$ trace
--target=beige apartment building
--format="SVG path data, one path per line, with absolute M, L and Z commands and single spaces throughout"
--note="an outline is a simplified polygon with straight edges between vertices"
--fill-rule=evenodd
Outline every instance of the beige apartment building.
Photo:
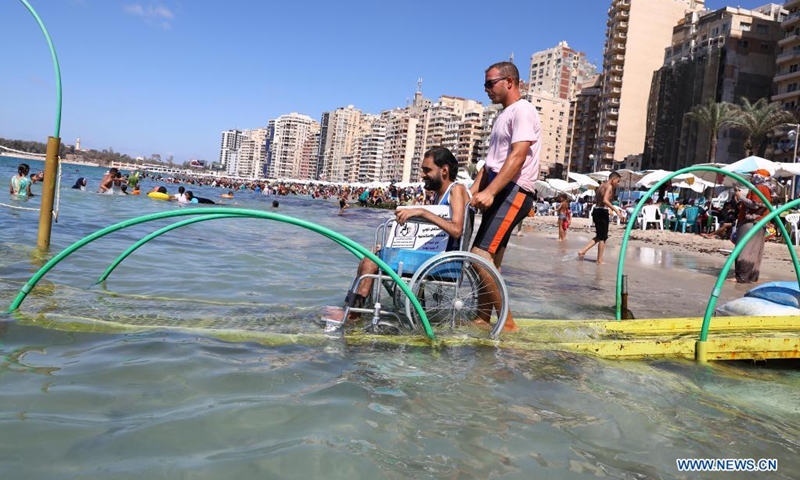
M 366 114 L 362 122 L 362 134 L 360 137 L 360 155 L 358 165 L 358 181 L 366 183 L 380 180 L 382 171 L 382 165 L 384 154 L 384 148 L 386 137 L 386 121 L 379 116 Z
M 800 57 L 800 0 L 787 0 L 783 6 L 788 12 L 783 19 L 781 26 L 783 31 L 782 38 L 777 42 L 780 49 L 777 59 L 777 71 L 774 80 L 776 92 L 771 100 L 781 102 L 785 110 L 795 110 L 800 104 Z
M 267 169 L 269 178 L 288 179 L 295 179 L 299 177 L 301 164 L 303 156 L 303 148 L 306 144 L 306 141 L 320 131 L 320 124 L 309 116 L 296 113 L 279 116 L 275 121 L 274 133 L 270 148 L 270 164 Z
M 687 12 L 703 10 L 705 0 L 612 0 L 608 15 L 603 65 L 604 76 L 601 97 L 599 137 L 598 142 L 599 168 L 609 170 L 614 168 L 614 162 L 622 162 L 628 155 L 641 153 L 645 140 L 647 107 L 653 72 L 663 66 L 663 49 L 671 44 L 673 28 Z
M 596 76 L 596 66 L 590 63 L 586 57 L 585 53 L 576 51 L 569 47 L 566 41 L 562 41 L 555 47 L 535 53 L 531 57 L 528 84 L 528 95 L 536 93 L 548 93 L 555 98 L 570 100 L 576 96 L 580 90 L 580 86 Z
M 358 135 L 360 131 L 362 113 L 352 105 L 337 109 L 332 112 L 326 112 L 322 113 L 318 163 L 320 169 L 318 177 L 335 182 L 346 182 L 348 158 L 352 162 L 358 143 Z
M 553 176 L 556 172 L 556 164 L 562 164 L 566 156 L 566 148 L 568 133 L 567 125 L 568 123 L 570 102 L 566 99 L 558 98 L 547 92 L 529 94 L 530 102 L 538 111 L 541 123 L 541 136 L 540 163 L 542 175 Z
M 478 154 L 478 146 L 481 136 L 483 105 L 475 100 L 449 96 L 441 96 L 436 102 L 426 109 L 423 121 L 423 128 L 425 132 L 425 150 L 438 146 L 443 146 L 451 150 L 458 160 L 461 168 L 466 168 L 471 163 L 477 162 Z
M 258 129 L 246 130 L 237 153 L 237 159 L 233 173 L 231 173 L 231 169 L 227 170 L 229 174 L 237 177 L 254 179 L 263 177 L 263 167 L 266 161 L 266 144 L 268 133 L 268 128 L 256 128 Z

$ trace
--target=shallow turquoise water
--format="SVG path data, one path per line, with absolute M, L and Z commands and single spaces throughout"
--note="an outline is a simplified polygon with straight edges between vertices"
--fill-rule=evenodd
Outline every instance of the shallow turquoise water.
M 795 478 L 800 464 L 800 374 L 793 363 L 700 365 L 678 361 L 616 362 L 556 352 L 522 352 L 483 348 L 430 349 L 373 345 L 353 347 L 331 340 L 318 345 L 265 346 L 254 341 L 224 342 L 202 332 L 165 329 L 127 334 L 67 332 L 21 324 L 0 316 L 0 429 L 0 478 L 113 478 L 589 478 L 715 478 L 720 475 L 678 473 L 675 458 L 778 458 L 778 473 L 725 474 L 726 478 Z M 21 307 L 26 320 L 59 321 L 86 319 L 138 324 L 198 325 L 256 331 L 319 332 L 314 321 L 321 305 L 337 303 L 350 282 L 356 259 L 335 244 L 292 227 L 258 220 L 222 220 L 199 224 L 167 234 L 134 254 L 112 276 L 104 288 L 90 284 L 126 246 L 168 222 L 136 227 L 91 244 L 50 272 Z M 548 318 L 611 317 L 604 285 L 615 272 L 562 261 L 564 253 L 529 236 L 514 241 L 504 268 L 515 314 Z M 95 230 L 141 214 L 180 208 L 174 204 L 133 197 L 102 196 L 68 189 L 77 176 L 90 176 L 90 191 L 95 189 L 103 170 L 65 166 L 60 221 L 53 229 L 54 253 Z M 38 213 L 0 207 L 0 305 L 5 306 L 43 261 L 34 253 Z M 318 222 L 368 245 L 384 211 L 353 209 L 340 216 L 336 203 L 281 196 L 279 212 Z M 677 256 L 657 270 L 665 283 L 708 267 Z M 690 314 L 686 303 L 654 299 L 640 317 L 665 311 Z M 269 210 L 272 198 L 242 193 L 235 199 L 242 207 Z M 11 177 L 18 161 L 0 157 L 0 179 Z M 214 198 L 223 191 L 200 188 L 200 195 Z M 631 252 L 644 263 L 655 252 Z M 38 205 L 38 196 L 24 206 Z

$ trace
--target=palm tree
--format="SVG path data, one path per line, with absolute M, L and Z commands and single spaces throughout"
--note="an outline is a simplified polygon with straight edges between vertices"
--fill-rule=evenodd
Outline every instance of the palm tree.
M 741 103 L 738 107 L 739 113 L 733 123 L 734 128 L 741 130 L 746 136 L 745 148 L 747 157 L 754 154 L 763 155 L 766 149 L 765 140 L 768 134 L 780 127 L 793 122 L 794 118 L 790 112 L 782 110 L 780 102 L 768 103 L 767 98 L 762 98 L 752 104 L 745 96 L 740 98 Z
M 710 134 L 710 143 L 708 157 L 708 163 L 714 163 L 716 156 L 718 140 L 718 135 L 722 129 L 733 124 L 737 113 L 737 108 L 733 105 L 727 102 L 715 102 L 709 98 L 705 103 L 694 107 L 685 116 L 698 123 L 699 126 L 708 130 Z

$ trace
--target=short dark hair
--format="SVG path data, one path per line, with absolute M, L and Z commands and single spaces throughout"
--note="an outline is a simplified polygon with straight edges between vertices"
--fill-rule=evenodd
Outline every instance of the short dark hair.
M 157 193 L 162 193 L 166 194 L 167 192 L 167 191 L 166 187 L 162 186 L 159 186 L 157 191 L 159 192 Z
M 179 194 L 180 193 L 184 193 L 185 192 L 185 188 L 184 186 L 180 186 L 178 189 Z
M 621 175 L 617 172 L 615 171 L 610 174 L 608 178 L 609 181 L 615 178 L 621 178 Z
M 456 181 L 458 170 L 458 162 L 450 150 L 445 147 L 438 146 L 432 148 L 425 152 L 423 158 L 431 157 L 435 165 L 436 165 L 440 168 L 447 166 L 449 169 L 448 177 L 450 181 Z
M 498 62 L 494 64 L 487 68 L 485 72 L 488 73 L 492 69 L 497 69 L 503 77 L 511 77 L 515 85 L 519 85 L 520 77 L 519 71 L 517 67 L 512 62 L 505 61 L 501 62 Z
M 277 208 L 278 206 L 279 208 L 279 204 L 278 200 L 273 200 L 272 205 L 272 206 Z

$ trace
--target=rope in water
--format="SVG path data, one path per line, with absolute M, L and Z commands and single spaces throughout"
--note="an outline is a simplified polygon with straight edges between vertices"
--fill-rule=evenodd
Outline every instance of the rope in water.
M 0 203 L 0 206 L 8 207 L 9 208 L 22 210 L 33 211 L 39 211 L 39 209 L 33 208 L 16 206 L 3 203 Z

